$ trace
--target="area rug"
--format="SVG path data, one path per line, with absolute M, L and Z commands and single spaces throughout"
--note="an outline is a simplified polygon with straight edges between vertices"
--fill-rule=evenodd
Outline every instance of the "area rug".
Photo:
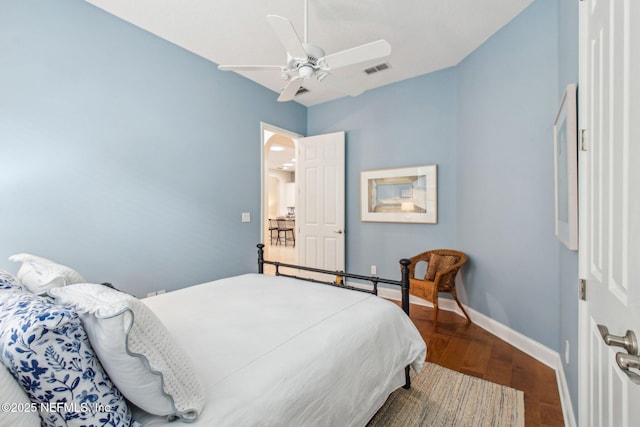
M 411 390 L 401 388 L 392 393 L 388 400 L 369 423 L 367 427 L 452 426 L 505 426 L 524 427 L 524 396 L 523 392 L 451 370 L 432 363 L 427 362 L 419 375 L 412 378 Z

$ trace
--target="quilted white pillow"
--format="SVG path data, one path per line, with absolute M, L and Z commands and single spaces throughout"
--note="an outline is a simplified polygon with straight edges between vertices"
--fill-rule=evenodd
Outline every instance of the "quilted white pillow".
M 50 294 L 60 303 L 66 303 L 75 306 L 79 313 L 93 348 L 112 381 L 127 399 L 148 413 L 191 421 L 196 419 L 204 405 L 204 395 L 190 360 L 173 339 L 166 328 L 150 309 L 136 298 L 102 285 L 83 283 L 48 290 Z
M 2 422 L 0 424 L 15 427 L 39 427 L 41 424 L 37 406 L 32 404 L 30 400 L 20 385 L 4 365 L 0 365 L 0 403 L 10 406 L 2 409 Z
M 36 256 L 31 254 L 21 253 L 9 257 L 9 260 L 23 263 L 17 274 L 18 281 L 30 291 L 36 294 L 45 294 L 48 289 L 54 288 L 76 283 L 82 283 L 86 281 L 77 271 L 67 266 L 55 262 L 48 259 Z

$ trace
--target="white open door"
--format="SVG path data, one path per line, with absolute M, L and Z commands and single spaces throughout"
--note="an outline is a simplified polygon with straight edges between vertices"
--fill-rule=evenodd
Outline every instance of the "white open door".
M 630 335 L 640 332 L 640 64 L 640 2 L 636 0 L 587 0 L 580 3 L 580 29 L 581 59 L 579 88 L 581 128 L 586 130 L 586 151 L 580 151 L 580 277 L 586 280 L 586 300 L 580 303 L 580 389 L 579 422 L 580 426 L 606 426 L 617 427 L 640 426 L 640 357 Z M 608 343 L 602 338 L 608 332 Z
M 345 271 L 345 143 L 344 132 L 338 132 L 329 134 L 300 138 L 296 147 L 297 151 L 296 179 L 297 189 L 296 226 L 297 230 L 296 243 L 298 264 L 323 269 Z M 301 270 L 300 275 L 311 276 Z

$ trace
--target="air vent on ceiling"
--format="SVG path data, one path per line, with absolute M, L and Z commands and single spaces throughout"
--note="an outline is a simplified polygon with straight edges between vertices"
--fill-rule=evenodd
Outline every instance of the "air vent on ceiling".
M 365 73 L 370 74 L 376 73 L 390 68 L 390 65 L 387 63 L 383 63 L 378 65 L 368 68 L 364 70 Z

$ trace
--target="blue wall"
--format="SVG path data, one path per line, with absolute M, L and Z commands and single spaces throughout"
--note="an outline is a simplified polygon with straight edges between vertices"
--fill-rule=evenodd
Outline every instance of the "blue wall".
M 557 241 L 555 237 L 554 204 L 553 124 L 558 103 L 557 5 L 554 0 L 538 0 L 470 55 L 458 67 L 459 138 L 458 143 L 458 246 L 469 254 L 472 261 L 465 272 L 469 302 L 473 308 L 557 351 L 559 317 Z
M 4 163 L 0 171 L 0 185 L 3 202 L 0 211 L 0 267 L 16 272 L 17 266 L 5 260 L 15 252 L 31 252 L 71 265 L 92 281 L 109 281 L 140 296 L 157 289 L 169 290 L 225 276 L 255 270 L 255 243 L 259 241 L 260 191 L 260 120 L 305 134 L 307 109 L 296 103 L 277 103 L 275 93 L 232 73 L 218 72 L 216 65 L 156 37 L 80 0 L 0 0 L 0 155 Z M 253 222 L 241 223 L 241 212 L 251 212 Z
M 379 277 L 399 278 L 398 260 L 435 247 L 451 247 L 455 245 L 456 223 L 455 193 L 456 189 L 456 70 L 451 68 L 366 92 L 357 98 L 346 98 L 309 108 L 308 117 L 308 133 L 313 135 L 346 129 L 346 257 L 348 271 L 368 275 L 371 265 L 376 265 Z M 425 165 L 438 164 L 438 224 L 405 224 L 360 222 L 360 171 L 365 170 Z

